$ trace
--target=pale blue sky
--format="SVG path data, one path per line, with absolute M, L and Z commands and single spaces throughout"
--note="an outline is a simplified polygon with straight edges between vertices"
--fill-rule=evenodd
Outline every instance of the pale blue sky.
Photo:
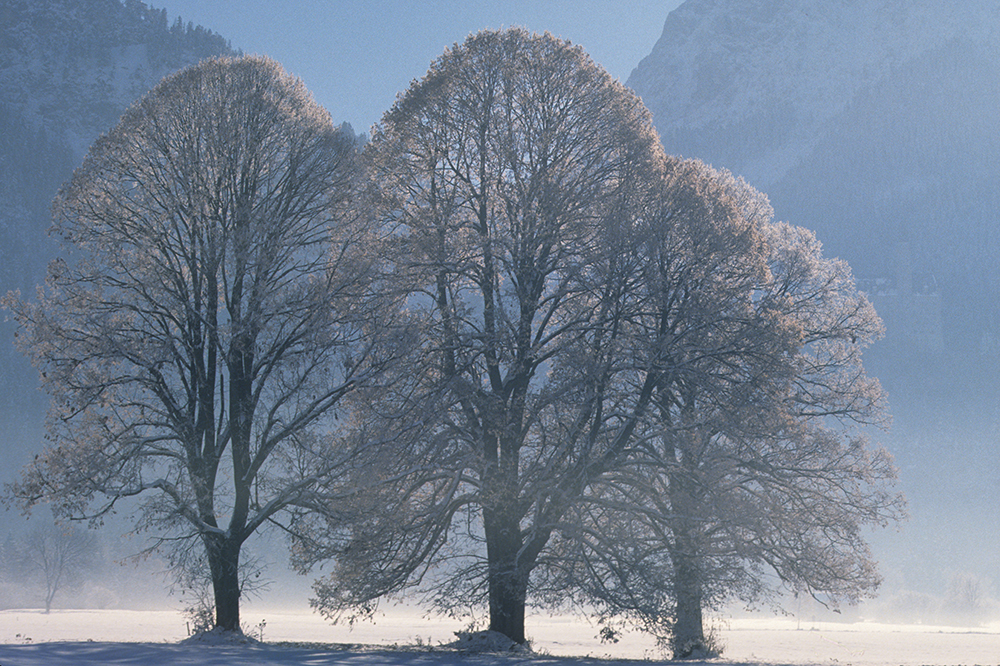
M 425 73 L 429 63 L 448 46 L 481 29 L 523 26 L 535 32 L 548 32 L 583 46 L 598 63 L 624 82 L 638 62 L 652 50 L 668 15 L 683 0 L 147 0 L 148 4 L 166 8 L 171 24 L 177 16 L 218 32 L 244 53 L 266 54 L 281 62 L 287 70 L 302 78 L 321 104 L 329 110 L 336 122 L 349 121 L 357 132 L 367 131 L 393 103 L 396 94 Z

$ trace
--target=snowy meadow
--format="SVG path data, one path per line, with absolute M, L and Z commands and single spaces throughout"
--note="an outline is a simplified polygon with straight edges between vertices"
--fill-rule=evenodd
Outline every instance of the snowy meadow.
M 595 663 L 600 660 L 657 662 L 665 659 L 649 637 L 628 633 L 616 644 L 601 644 L 596 628 L 575 617 L 537 615 L 529 620 L 534 654 L 498 655 L 461 652 L 445 647 L 463 627 L 456 621 L 424 616 L 414 611 L 391 609 L 376 623 L 363 623 L 353 627 L 330 625 L 317 615 L 306 612 L 249 608 L 245 614 L 248 633 L 263 638 L 263 642 L 244 645 L 217 645 L 187 641 L 185 618 L 176 611 L 54 610 L 49 615 L 37 610 L 0 610 L 0 663 L 4 666 L 43 666 L 115 664 L 153 666 L 180 664 L 206 666 L 239 664 L 369 666 L 393 664 L 431 666 L 465 663 L 480 664 L 542 664 L 553 666 Z M 722 659 L 685 663 L 892 666 L 1000 664 L 1000 622 L 976 628 L 868 623 L 805 622 L 793 618 L 732 618 L 718 622 L 718 635 L 725 647 Z

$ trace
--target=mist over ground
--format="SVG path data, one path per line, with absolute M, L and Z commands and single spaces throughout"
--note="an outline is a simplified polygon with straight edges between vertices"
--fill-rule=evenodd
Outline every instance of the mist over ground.
M 596 626 L 572 617 L 540 615 L 530 618 L 533 654 L 475 654 L 456 652 L 447 646 L 464 627 L 447 618 L 429 618 L 411 609 L 390 608 L 377 625 L 331 626 L 315 615 L 250 606 L 247 615 L 247 635 L 264 639 L 264 645 L 214 645 L 186 642 L 187 632 L 175 613 L 160 611 L 125 613 L 118 611 L 55 611 L 49 616 L 37 611 L 0 611 L 0 662 L 29 666 L 131 664 L 151 666 L 185 663 L 221 666 L 251 660 L 255 665 L 278 666 L 301 664 L 384 666 L 405 664 L 443 666 L 453 664 L 579 666 L 609 659 L 614 663 L 663 663 L 664 653 L 647 634 L 627 633 L 615 644 L 600 641 Z M 686 661 L 690 664 L 823 665 L 851 663 L 855 666 L 919 666 L 929 664 L 993 664 L 1000 649 L 1000 623 L 974 629 L 927 625 L 922 626 L 867 623 L 820 622 L 760 616 L 753 618 L 736 618 L 714 623 L 716 634 L 725 646 L 724 660 Z

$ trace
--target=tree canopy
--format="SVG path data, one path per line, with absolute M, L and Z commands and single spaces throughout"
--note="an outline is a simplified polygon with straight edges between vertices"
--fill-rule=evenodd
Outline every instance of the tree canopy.
M 862 428 L 884 422 L 884 398 L 878 383 L 864 374 L 860 351 L 881 333 L 881 324 L 867 299 L 857 291 L 845 262 L 823 258 L 816 238 L 809 231 L 774 222 L 765 197 L 731 175 L 691 161 L 679 164 L 664 193 L 670 215 L 655 217 L 654 246 L 644 252 L 653 272 L 643 280 L 657 290 L 641 317 L 670 332 L 668 345 L 644 333 L 661 367 L 649 412 L 628 459 L 596 483 L 582 519 L 590 531 L 581 543 L 563 543 L 563 586 L 583 589 L 582 601 L 605 609 L 609 616 L 629 617 L 669 638 L 675 657 L 709 653 L 703 625 L 703 612 L 735 598 L 750 604 L 775 597 L 768 576 L 789 592 L 823 596 L 827 603 L 853 602 L 874 591 L 880 581 L 861 529 L 884 525 L 902 516 L 903 501 L 892 489 L 896 474 L 886 451 L 868 446 Z M 680 272 L 665 270 L 676 263 L 685 266 Z
M 701 609 L 729 593 L 760 589 L 758 567 L 773 567 L 792 585 L 838 593 L 876 584 L 855 525 L 894 517 L 891 464 L 856 441 L 845 449 L 821 423 L 825 416 L 877 421 L 881 392 L 860 372 L 859 351 L 880 331 L 877 319 L 840 262 L 824 261 L 806 233 L 773 223 L 767 199 L 727 173 L 664 155 L 639 100 L 565 41 L 515 30 L 479 33 L 447 51 L 388 111 L 366 151 L 366 165 L 377 188 L 377 215 L 400 236 L 397 266 L 413 308 L 424 322 L 419 335 L 426 354 L 406 400 L 379 409 L 380 428 L 438 443 L 418 474 L 402 475 L 378 504 L 395 501 L 391 521 L 380 513 L 339 536 L 338 567 L 316 585 L 316 605 L 331 617 L 371 605 L 379 596 L 420 585 L 439 609 L 479 604 L 489 607 L 490 628 L 523 642 L 526 604 L 560 605 L 570 599 L 675 635 L 675 655 L 702 640 Z M 753 530 L 747 521 L 780 519 L 750 488 L 761 485 L 767 462 L 788 492 L 823 497 L 811 484 L 828 472 L 829 490 L 851 474 L 867 474 L 861 482 L 786 518 L 816 550 L 768 541 L 789 527 Z M 721 556 L 700 536 L 709 520 L 723 523 L 744 538 Z M 747 494 L 739 501 L 705 496 L 702 491 L 721 479 Z M 819 509 L 842 530 L 831 545 L 821 538 Z M 731 447 L 710 457 L 706 445 Z M 815 566 L 792 564 L 807 554 Z M 709 566 L 730 576 L 703 574 Z
M 881 331 L 880 321 L 843 262 L 826 259 L 811 232 L 775 222 L 766 197 L 730 173 L 665 154 L 641 100 L 566 41 L 513 29 L 478 33 L 443 53 L 386 114 L 361 154 L 295 80 L 266 58 L 211 59 L 163 81 L 99 141 L 55 202 L 56 229 L 70 255 L 53 263 L 35 302 L 6 299 L 53 401 L 48 425 L 52 443 L 11 490 L 26 507 L 50 500 L 64 516 L 98 518 L 132 497 L 139 527 L 159 530 L 161 542 L 201 540 L 213 581 L 218 627 L 239 629 L 239 553 L 249 535 L 272 524 L 291 538 L 293 561 L 302 572 L 333 559 L 333 570 L 315 583 L 315 606 L 330 618 L 371 614 L 381 597 L 418 588 L 439 611 L 486 606 L 491 628 L 523 644 L 527 606 L 574 604 L 667 636 L 677 658 L 706 649 L 702 612 L 734 597 L 752 603 L 769 596 L 766 573 L 794 592 L 853 602 L 879 584 L 862 529 L 896 519 L 902 511 L 889 455 L 868 444 L 861 429 L 884 419 L 882 389 L 864 373 L 860 353 Z
M 601 390 L 609 346 L 615 344 L 615 320 L 626 269 L 602 248 L 629 243 L 630 211 L 664 158 L 646 111 L 637 97 L 596 66 L 580 49 L 559 40 L 515 30 L 479 33 L 444 54 L 386 115 L 365 152 L 371 180 L 378 185 L 378 214 L 400 237 L 398 269 L 405 276 L 412 309 L 421 314 L 426 362 L 418 369 L 420 406 L 433 399 L 434 413 L 419 412 L 420 436 L 441 442 L 425 474 L 407 478 L 401 493 L 411 498 L 409 533 L 422 543 L 409 550 L 376 546 L 380 539 L 396 540 L 400 523 L 364 533 L 351 547 L 351 559 L 363 559 L 360 588 L 348 593 L 343 569 L 328 581 L 337 589 L 320 587 L 320 607 L 334 612 L 342 593 L 349 603 L 364 601 L 406 583 L 427 558 L 443 557 L 442 545 L 448 540 L 449 573 L 437 588 L 443 605 L 483 593 L 490 607 L 491 627 L 523 643 L 525 601 L 531 574 L 568 505 L 600 467 L 589 466 L 622 445 L 607 439 L 598 411 L 600 397 L 577 402 L 582 393 Z M 393 572 L 379 579 L 370 572 Z

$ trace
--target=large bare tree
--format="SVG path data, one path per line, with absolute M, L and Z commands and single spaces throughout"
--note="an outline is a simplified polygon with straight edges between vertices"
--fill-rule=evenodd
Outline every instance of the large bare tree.
M 66 518 L 100 518 L 127 500 L 140 528 L 153 529 L 163 540 L 200 539 L 212 576 L 217 627 L 239 632 L 240 556 L 242 545 L 258 529 L 305 505 L 320 512 L 331 507 L 315 495 L 321 484 L 358 461 L 339 438 L 329 436 L 339 403 L 355 388 L 371 379 L 388 353 L 379 331 L 387 316 L 370 234 L 349 204 L 357 179 L 355 138 L 338 130 L 300 82 L 268 58 L 212 58 L 167 78 L 127 112 L 117 126 L 99 140 L 54 202 L 55 230 L 67 253 L 50 265 L 47 283 L 34 300 L 6 299 L 18 320 L 20 345 L 33 360 L 52 399 L 48 422 L 50 445 L 8 490 L 25 507 L 48 501 Z
M 444 607 L 486 601 L 491 628 L 523 644 L 525 610 L 532 571 L 543 562 L 546 547 L 565 510 L 629 438 L 607 437 L 600 409 L 608 375 L 621 360 L 613 354 L 630 253 L 608 251 L 629 244 L 638 204 L 646 195 L 650 174 L 662 168 L 663 154 L 642 101 L 598 67 L 580 49 L 555 38 L 514 30 L 474 34 L 438 59 L 385 116 L 366 151 L 383 221 L 394 226 L 401 247 L 396 265 L 407 284 L 411 309 L 426 319 L 421 337 L 428 362 L 416 369 L 411 404 L 419 405 L 420 430 L 410 428 L 406 435 L 439 442 L 422 475 L 409 475 L 386 500 L 393 502 L 392 518 L 377 516 L 357 530 L 339 555 L 341 568 L 317 586 L 319 607 L 330 614 L 414 582 L 425 563 L 444 563 L 434 586 L 437 600 Z M 649 396 L 622 405 L 621 430 Z
M 481 401 L 489 395 L 486 367 L 478 369 L 484 308 L 478 294 L 450 312 L 428 308 L 428 318 L 439 327 L 451 318 L 471 327 L 464 336 L 444 337 L 440 327 L 425 342 L 437 362 L 423 369 L 435 400 L 417 401 L 405 426 L 406 436 L 436 438 L 439 444 L 423 473 L 383 490 L 378 505 L 394 507 L 345 535 L 339 546 L 337 573 L 317 585 L 319 607 L 330 615 L 431 574 L 434 602 L 447 609 L 489 594 L 491 629 L 523 629 L 523 624 L 502 625 L 494 596 L 514 589 L 522 613 L 526 599 L 554 606 L 571 599 L 608 617 L 628 618 L 666 637 L 677 658 L 706 652 L 703 610 L 734 597 L 753 603 L 768 594 L 768 571 L 793 590 L 850 602 L 873 590 L 879 580 L 861 529 L 898 518 L 903 500 L 891 490 L 894 474 L 889 457 L 843 425 L 879 423 L 884 416 L 879 384 L 864 375 L 860 352 L 882 329 L 869 303 L 855 288 L 844 262 L 824 259 L 811 233 L 772 221 L 768 200 L 743 182 L 698 162 L 663 158 L 637 177 L 646 189 L 630 191 L 629 205 L 616 208 L 613 226 L 597 226 L 569 279 L 548 281 L 580 309 L 558 311 L 550 319 L 570 324 L 559 337 L 545 338 L 544 372 L 525 377 L 524 420 L 493 430 L 519 433 L 508 486 L 491 487 L 486 455 L 468 440 L 490 429 L 468 417 L 505 406 L 495 401 L 463 410 L 456 388 Z M 503 569 L 491 551 L 487 516 L 502 499 L 514 519 L 510 582 L 490 583 Z M 475 259 L 422 239 L 439 252 L 435 261 L 412 250 L 419 228 L 406 228 L 408 268 L 414 276 L 447 260 L 468 269 Z M 455 302 L 456 282 L 436 279 L 416 303 Z M 378 412 L 400 417 L 398 392 Z M 480 383 L 459 374 L 440 373 L 441 368 L 461 367 Z M 446 190 L 430 176 L 425 183 L 438 194 Z M 421 394 L 413 378 L 406 395 Z M 456 237 L 439 229 L 437 242 Z M 415 217 L 425 204 L 419 201 L 409 212 Z M 433 563 L 443 563 L 444 574 L 435 575 Z M 497 284 L 518 284 L 505 275 Z M 501 378 L 516 376 L 505 367 Z

